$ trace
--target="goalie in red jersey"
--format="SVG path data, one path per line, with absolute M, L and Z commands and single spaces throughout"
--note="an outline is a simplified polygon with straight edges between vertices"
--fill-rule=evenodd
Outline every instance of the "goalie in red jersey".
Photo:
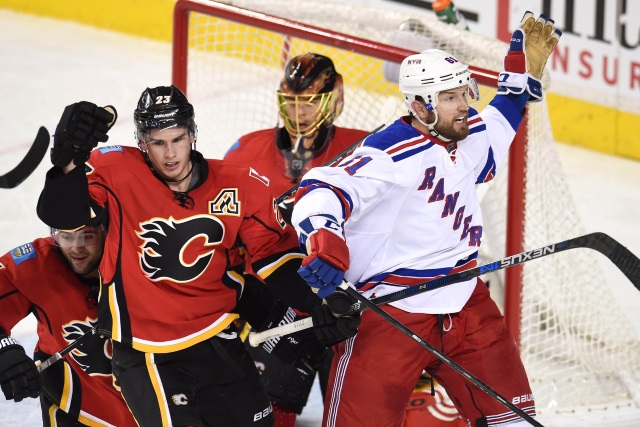
M 102 256 L 105 234 L 103 226 L 89 226 L 73 231 L 52 230 L 51 237 L 38 239 L 17 247 L 0 257 L 0 372 L 0 382 L 6 399 L 20 401 L 24 398 L 39 396 L 44 426 L 94 426 L 98 425 L 137 426 L 119 391 L 112 385 L 111 346 L 109 340 L 94 334 L 62 359 L 39 374 L 35 364 L 15 338 L 6 335 L 16 324 L 31 313 L 36 316 L 38 341 L 36 345 L 34 358 L 36 362 L 42 362 L 91 330 L 97 323 L 97 302 L 99 286 L 98 265 Z
M 314 166 L 323 165 L 340 153 L 368 135 L 366 131 L 335 126 L 334 122 L 342 111 L 344 102 L 342 76 L 337 72 L 331 58 L 315 53 L 307 53 L 293 58 L 285 65 L 283 78 L 276 93 L 282 126 L 256 131 L 240 137 L 225 155 L 225 160 L 251 167 L 269 175 L 275 195 L 283 194 L 300 181 L 301 176 Z M 273 404 L 277 427 L 293 427 L 296 419 L 305 406 L 317 371 L 319 375 L 322 392 L 324 393 L 332 356 L 331 350 L 321 347 L 308 359 L 309 367 L 292 362 L 287 363 L 274 355 L 273 342 L 269 341 L 256 348 L 246 346 L 261 370 L 263 384 Z M 293 197 L 280 204 L 284 219 L 288 222 L 293 201 Z M 298 333 L 296 339 L 303 339 Z
M 204 159 L 195 148 L 197 134 L 193 106 L 176 86 L 161 86 L 144 90 L 134 113 L 138 148 L 113 146 L 92 150 L 98 143 L 107 141 L 107 132 L 115 120 L 114 110 L 83 101 L 66 107 L 56 131 L 50 157 L 54 166 L 49 172 L 37 207 L 40 218 L 53 228 L 72 229 L 88 220 L 108 217 L 110 225 L 100 268 L 102 283 L 99 305 L 99 332 L 113 339 L 113 374 L 135 418 L 141 426 L 192 426 L 219 425 L 260 427 L 273 425 L 272 408 L 261 384 L 258 371 L 239 338 L 233 322 L 240 315 L 259 329 L 278 322 L 283 310 L 275 305 L 271 289 L 284 304 L 314 315 L 319 320 L 315 330 L 319 336 L 332 336 L 337 340 L 356 334 L 357 322 L 332 316 L 327 305 L 304 285 L 296 270 L 302 262 L 295 233 L 281 218 L 273 197 L 269 178 L 258 171 L 224 161 Z M 251 254 L 251 269 L 269 286 L 255 285 L 234 271 L 234 253 L 239 244 Z

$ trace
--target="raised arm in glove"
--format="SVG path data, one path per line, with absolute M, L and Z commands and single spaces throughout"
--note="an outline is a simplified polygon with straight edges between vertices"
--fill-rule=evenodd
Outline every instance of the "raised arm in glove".
M 541 78 L 547 61 L 562 34 L 560 30 L 554 28 L 554 21 L 541 14 L 537 19 L 528 10 L 524 15 L 518 27 L 512 34 L 509 49 L 504 60 L 504 69 L 500 74 L 498 80 L 498 94 L 506 95 L 511 94 L 521 94 L 526 90 L 529 94 L 529 101 L 534 102 L 542 101 L 543 97 Z
M 51 152 L 51 160 L 53 165 L 63 168 L 66 172 L 87 161 L 92 150 L 100 142 L 106 142 L 108 138 L 107 132 L 113 125 L 118 117 L 115 108 L 111 106 L 101 107 L 89 102 L 83 101 L 66 106 L 54 135 L 54 142 Z

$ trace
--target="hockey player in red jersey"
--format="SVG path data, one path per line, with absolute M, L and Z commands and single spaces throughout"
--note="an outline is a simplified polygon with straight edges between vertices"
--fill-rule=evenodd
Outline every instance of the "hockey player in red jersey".
M 299 182 L 302 175 L 313 167 L 323 165 L 335 156 L 368 134 L 366 131 L 335 126 L 333 122 L 338 118 L 344 108 L 343 80 L 329 57 L 315 53 L 307 53 L 293 58 L 286 64 L 283 78 L 277 91 L 277 102 L 283 126 L 255 131 L 239 138 L 225 155 L 225 159 L 240 164 L 253 167 L 272 178 L 273 191 L 276 195 L 280 195 Z
M 238 337 L 233 321 L 240 315 L 258 328 L 273 323 L 271 288 L 285 304 L 312 314 L 319 320 L 318 334 L 345 334 L 344 324 L 353 325 L 344 338 L 354 334 L 357 327 L 351 320 L 336 319 L 318 297 L 306 287 L 296 272 L 301 260 L 294 231 L 283 222 L 274 203 L 269 178 L 253 169 L 218 160 L 206 160 L 194 147 L 197 135 L 193 107 L 176 86 L 161 86 L 144 90 L 134 114 L 138 147 L 111 146 L 91 151 L 99 142 L 108 140 L 106 133 L 115 119 L 114 110 L 83 101 L 66 107 L 55 133 L 51 155 L 52 165 L 38 204 L 39 217 L 51 227 L 71 229 L 88 220 L 107 216 L 110 224 L 100 269 L 102 284 L 99 305 L 99 332 L 113 339 L 113 370 L 116 381 L 135 418 L 141 426 L 190 426 L 219 425 L 260 427 L 273 425 L 272 409 L 255 366 Z M 251 254 L 252 268 L 268 286 L 252 286 L 233 270 L 231 252 L 240 244 Z
M 240 137 L 225 155 L 225 160 L 251 167 L 268 175 L 276 195 L 283 194 L 300 181 L 301 176 L 314 166 L 322 165 L 367 135 L 366 131 L 335 126 L 333 122 L 343 110 L 343 81 L 330 58 L 316 53 L 307 53 L 293 58 L 285 65 L 283 78 L 276 96 L 283 126 L 256 131 Z M 263 384 L 273 404 L 277 427 L 293 427 L 296 419 L 306 404 L 317 370 L 319 374 L 321 388 L 324 393 L 332 352 L 327 348 L 325 358 L 320 353 L 314 354 L 312 370 L 283 361 L 273 355 L 273 342 L 268 342 L 256 348 L 247 345 L 248 350 L 261 369 Z M 289 221 L 292 198 L 281 205 L 284 219 Z
M 39 374 L 33 361 L 15 339 L 7 336 L 16 323 L 31 313 L 36 316 L 38 338 L 34 358 L 36 362 L 42 362 L 74 341 L 97 325 L 99 280 L 98 265 L 102 256 L 105 234 L 104 228 L 100 225 L 96 227 L 87 226 L 75 231 L 52 230 L 51 237 L 37 239 L 32 242 L 19 246 L 0 257 L 0 382 L 6 398 L 19 401 L 26 397 L 37 397 L 39 392 L 44 426 L 137 426 L 124 400 L 112 383 L 111 350 L 110 341 L 97 334 Z
M 346 280 L 366 298 L 380 296 L 475 266 L 483 232 L 482 213 L 475 186 L 490 181 L 503 165 L 528 103 L 543 100 L 541 78 L 546 62 L 561 36 L 551 19 L 527 12 L 513 34 L 498 81 L 498 92 L 491 102 L 480 113 L 468 104 L 479 92 L 468 66 L 446 51 L 431 49 L 405 58 L 400 67 L 399 87 L 409 114 L 372 136 L 336 167 L 316 167 L 303 176 L 291 219 L 308 254 L 299 272 L 322 298 L 330 295 Z M 419 348 L 414 341 L 384 318 L 367 309 L 356 336 L 334 347 L 335 354 L 324 409 L 323 426 L 399 426 L 419 375 L 425 370 L 444 388 L 464 420 L 473 427 L 525 426 L 536 413 L 535 401 L 515 342 L 482 280 L 475 278 L 384 305 L 386 312 L 517 407 L 518 412 L 483 391 L 431 353 Z

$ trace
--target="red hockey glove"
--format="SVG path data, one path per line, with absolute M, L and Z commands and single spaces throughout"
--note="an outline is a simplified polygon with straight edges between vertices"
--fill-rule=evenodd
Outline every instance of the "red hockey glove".
M 317 293 L 320 298 L 324 298 L 333 293 L 340 284 L 341 286 L 345 273 L 349 267 L 349 251 L 344 239 L 327 229 L 322 228 L 309 236 L 306 242 L 307 249 L 309 255 L 303 260 L 302 266 L 297 270 L 301 277 L 312 287 L 318 289 Z

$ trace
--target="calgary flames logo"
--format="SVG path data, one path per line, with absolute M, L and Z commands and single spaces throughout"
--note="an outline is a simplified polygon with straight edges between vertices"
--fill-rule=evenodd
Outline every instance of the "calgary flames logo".
M 198 215 L 181 220 L 176 220 L 171 217 L 167 220 L 163 219 L 154 219 L 140 224 L 142 231 L 135 232 L 143 241 L 139 251 L 141 269 L 151 281 L 168 280 L 173 282 L 184 283 L 194 280 L 202 274 L 210 263 L 216 248 L 222 241 L 224 236 L 224 225 L 217 217 L 206 215 Z
M 80 368 L 92 376 L 111 376 L 112 372 L 111 365 L 112 354 L 111 341 L 96 334 L 79 346 L 71 351 L 69 355 Z M 64 339 L 70 343 L 78 339 L 97 325 L 97 318 L 94 319 L 87 317 L 85 321 L 74 321 L 62 326 L 63 335 Z

